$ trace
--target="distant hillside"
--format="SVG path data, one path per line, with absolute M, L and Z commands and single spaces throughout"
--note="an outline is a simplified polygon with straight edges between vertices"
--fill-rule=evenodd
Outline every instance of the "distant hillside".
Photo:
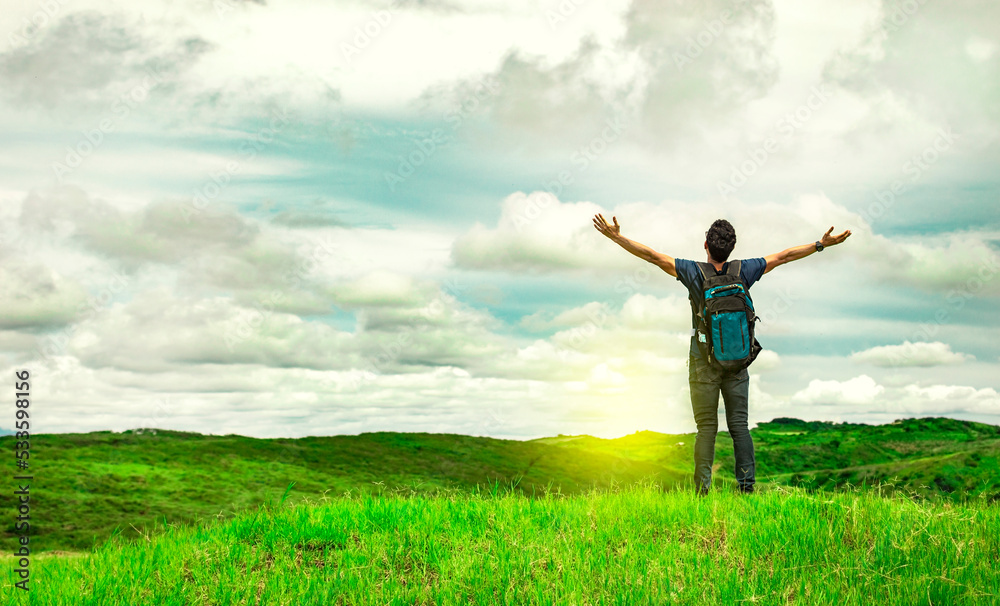
M 164 523 L 184 524 L 212 517 L 225 517 L 281 496 L 294 481 L 289 500 L 317 499 L 350 491 L 397 491 L 424 493 L 467 490 L 476 486 L 498 485 L 528 494 L 557 491 L 568 494 L 650 479 L 668 488 L 681 485 L 690 478 L 694 436 L 641 432 L 613 440 L 582 436 L 562 436 L 526 441 L 504 440 L 447 434 L 387 433 L 267 440 L 234 435 L 212 436 L 165 430 L 141 430 L 120 433 L 40 434 L 32 438 L 32 501 L 38 505 L 32 545 L 37 549 L 86 549 L 110 536 L 117 526 L 125 537 L 138 537 L 138 529 Z M 759 480 L 827 490 L 848 484 L 896 482 L 898 488 L 929 497 L 962 500 L 970 498 L 1000 499 L 1000 427 L 947 419 L 911 419 L 881 426 L 805 422 L 792 419 L 777 419 L 754 428 Z M 732 452 L 730 439 L 721 434 L 717 442 L 720 488 L 732 480 Z M 12 522 L 6 523 L 1 539 L 5 550 L 13 549 Z M 0 508 L 13 509 L 10 491 L 0 494 Z M 12 449 L 13 437 L 0 437 L 0 447 Z
M 830 489 L 851 485 L 893 484 L 898 490 L 927 497 L 941 497 L 958 500 L 981 496 L 994 500 L 1000 499 L 1000 426 L 943 418 L 906 419 L 883 425 L 818 422 L 809 422 L 788 418 L 779 418 L 752 429 L 759 479 L 817 489 Z M 678 460 L 688 474 L 691 464 L 694 435 L 673 436 L 651 432 L 640 432 L 614 440 L 604 440 L 588 436 L 561 436 L 537 441 L 590 451 L 616 453 L 624 457 L 677 467 Z M 715 447 L 721 474 L 730 476 L 734 464 L 731 440 L 721 434 Z

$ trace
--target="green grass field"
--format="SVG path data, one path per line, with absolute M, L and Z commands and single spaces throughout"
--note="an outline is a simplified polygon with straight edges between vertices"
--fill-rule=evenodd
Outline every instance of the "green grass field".
M 40 435 L 32 437 L 32 604 L 442 604 L 755 603 L 998 604 L 1000 477 L 1000 427 L 939 418 L 905 420 L 878 426 L 777 420 L 753 428 L 761 493 L 745 499 L 734 494 L 732 443 L 724 432 L 718 436 L 715 492 L 702 500 L 689 492 L 694 436 L 640 432 L 612 440 L 568 435 L 521 441 L 443 434 L 385 433 L 269 440 L 168 431 Z M 16 550 L 13 490 L 0 493 L 0 509 L 10 512 L 0 539 L 5 554 Z M 30 603 L 14 588 L 13 558 L 7 557 L 1 604 Z M 14 437 L 4 436 L 0 446 L 11 448 Z
M 169 528 L 139 542 L 112 539 L 87 556 L 38 558 L 34 563 L 31 601 L 10 587 L 11 574 L 0 593 L 4 604 L 166 605 L 451 604 L 915 604 L 981 605 L 1000 604 L 1000 580 L 995 569 L 1000 556 L 1000 509 L 982 499 L 961 505 L 882 496 L 872 491 L 819 493 L 773 485 L 750 497 L 723 490 L 704 497 L 647 483 L 609 491 L 531 497 L 516 491 L 482 492 L 456 491 L 449 495 L 360 495 L 261 507 L 226 520 Z
M 235 435 L 217 436 L 172 431 L 36 435 L 32 439 L 31 471 L 36 477 L 31 494 L 35 516 L 31 530 L 32 553 L 56 550 L 87 551 L 117 532 L 137 541 L 145 528 L 232 516 L 272 499 L 294 481 L 290 502 L 359 490 L 433 494 L 440 491 L 467 490 L 497 482 L 528 495 L 556 489 L 567 495 L 650 479 L 671 488 L 690 481 L 694 435 L 641 432 L 610 440 L 584 436 L 562 436 L 525 441 L 505 440 L 449 434 L 387 433 L 267 440 Z M 1000 427 L 941 418 L 907 420 L 880 426 L 804 422 L 785 418 L 753 428 L 759 480 L 823 491 L 850 486 L 876 484 L 929 498 L 961 503 L 971 499 L 1000 500 Z M 722 484 L 733 480 L 733 453 L 727 433 L 720 433 L 717 442 L 717 477 Z M 8 553 L 17 548 L 12 515 L 3 521 L 0 549 Z M 0 510 L 13 511 L 15 505 L 12 491 L 1 491 Z M 0 448 L 13 449 L 13 436 L 0 437 Z

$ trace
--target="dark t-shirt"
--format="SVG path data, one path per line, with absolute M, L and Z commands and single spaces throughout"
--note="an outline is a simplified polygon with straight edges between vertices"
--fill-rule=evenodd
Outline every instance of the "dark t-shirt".
M 675 264 L 677 279 L 689 290 L 689 300 L 699 300 L 703 293 L 703 280 L 696 262 L 685 259 L 675 259 Z M 748 294 L 750 288 L 763 274 L 766 268 L 766 262 L 764 258 L 741 259 L 741 266 L 740 277 Z M 696 338 L 692 333 L 690 349 L 690 354 L 701 359 L 701 352 L 697 345 Z M 717 275 L 723 274 L 728 270 L 729 262 L 727 261 L 723 266 L 721 271 L 716 271 Z M 696 328 L 696 318 L 692 309 L 692 329 Z

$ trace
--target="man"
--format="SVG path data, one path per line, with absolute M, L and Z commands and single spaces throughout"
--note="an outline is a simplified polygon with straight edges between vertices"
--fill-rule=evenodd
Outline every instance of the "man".
M 694 484 L 698 494 L 706 494 L 710 488 L 716 435 L 718 430 L 718 399 L 721 392 L 725 405 L 727 426 L 734 446 L 737 485 L 741 492 L 752 493 L 755 485 L 755 462 L 753 442 L 748 427 L 748 396 L 749 376 L 746 368 L 738 371 L 726 371 L 706 360 L 701 351 L 692 330 L 689 358 L 689 382 L 693 412 L 698 429 L 694 452 Z M 592 219 L 597 230 L 634 255 L 658 266 L 687 287 L 691 302 L 700 301 L 703 294 L 703 278 L 697 264 L 692 260 L 676 259 L 621 236 L 618 220 L 613 216 L 613 225 L 609 225 L 600 213 Z M 746 291 L 764 274 L 779 266 L 841 243 L 851 235 L 850 229 L 837 236 L 832 236 L 833 226 L 819 240 L 764 257 L 740 260 L 740 278 Z M 705 248 L 708 262 L 720 276 L 729 268 L 728 259 L 736 244 L 735 230 L 727 220 L 720 219 L 714 222 L 706 234 Z M 698 328 L 692 304 L 692 328 Z

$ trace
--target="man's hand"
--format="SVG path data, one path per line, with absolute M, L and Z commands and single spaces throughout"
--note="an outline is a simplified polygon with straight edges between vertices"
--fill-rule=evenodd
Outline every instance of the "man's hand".
M 615 216 L 613 217 L 614 226 L 608 224 L 601 214 L 597 214 L 593 219 L 594 224 L 596 229 L 609 238 L 616 241 L 620 236 L 620 227 Z
M 820 241 L 821 245 L 825 248 L 844 242 L 851 234 L 851 230 L 846 230 L 838 236 L 831 236 L 834 227 L 831 227 L 822 237 Z
M 676 277 L 675 261 L 673 257 L 658 252 L 642 244 L 633 241 L 621 235 L 621 229 L 615 216 L 613 216 L 613 225 L 609 225 L 600 213 L 592 218 L 596 229 L 630 253 L 661 268 L 670 275 Z
M 776 267 L 795 260 L 801 259 L 816 252 L 816 248 L 815 243 L 803 245 L 785 250 L 765 257 L 766 266 L 764 273 L 766 274 Z M 833 226 L 821 237 L 820 242 L 824 248 L 836 245 L 845 241 L 851 234 L 851 230 L 846 230 L 842 233 L 836 236 L 832 236 Z

